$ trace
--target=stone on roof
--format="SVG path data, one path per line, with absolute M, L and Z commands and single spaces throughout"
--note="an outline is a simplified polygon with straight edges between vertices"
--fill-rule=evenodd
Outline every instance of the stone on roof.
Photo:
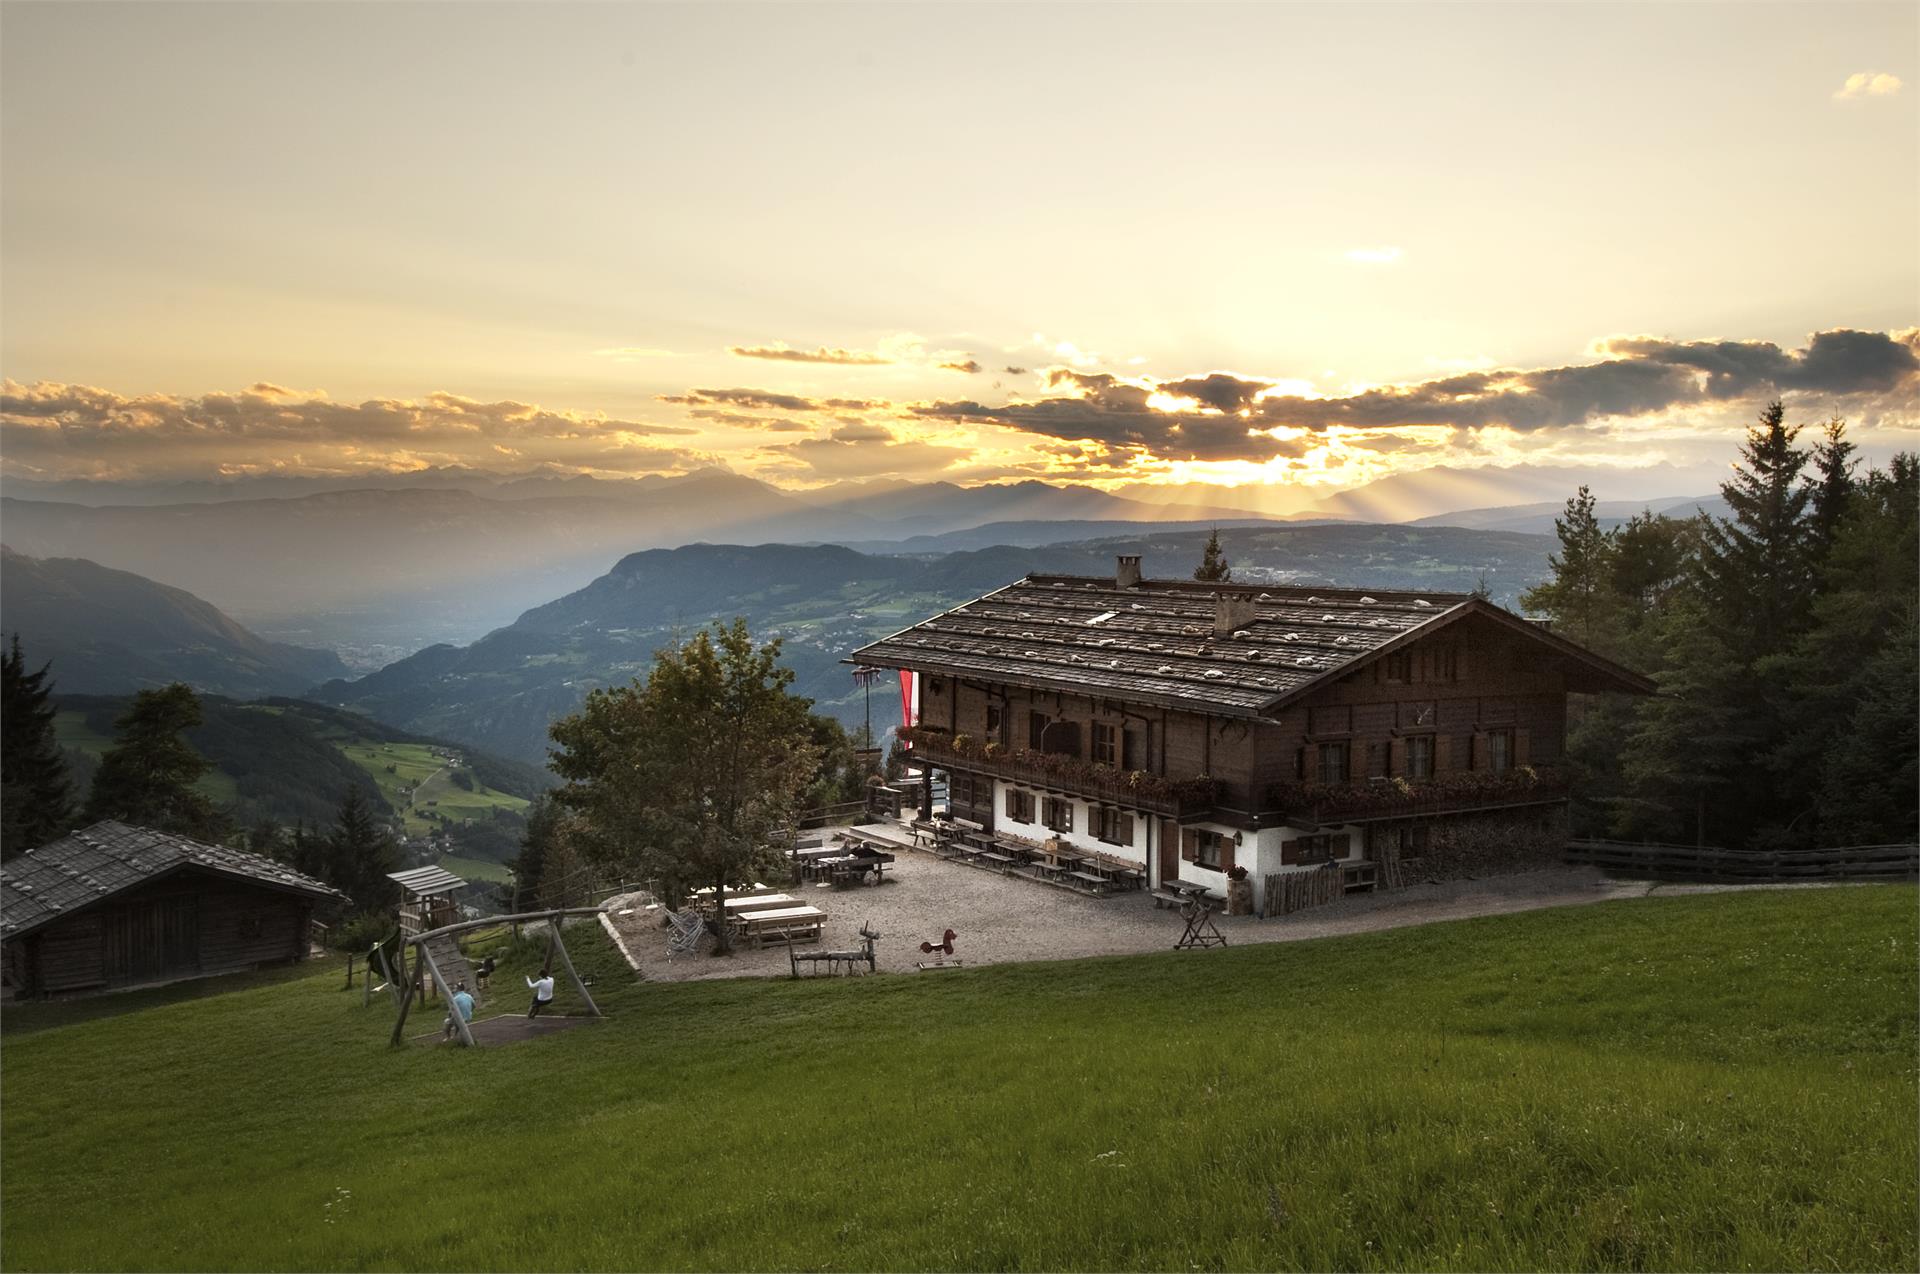
M 177 869 L 191 867 L 276 888 L 327 898 L 343 897 L 337 890 L 270 858 L 245 851 L 203 843 L 181 836 L 107 819 L 17 856 L 0 867 L 0 937 L 11 938 Z

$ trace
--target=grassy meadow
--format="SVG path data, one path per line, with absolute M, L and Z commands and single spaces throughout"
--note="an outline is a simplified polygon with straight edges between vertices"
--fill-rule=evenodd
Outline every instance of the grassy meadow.
M 370 775 L 394 809 L 402 813 L 408 834 L 424 834 L 436 825 L 426 814 L 435 811 L 456 823 L 464 819 L 490 819 L 496 807 L 519 813 L 530 805 L 526 799 L 489 788 L 468 770 L 473 786 L 470 791 L 452 781 L 452 767 L 428 745 L 354 738 L 336 741 L 341 752 Z
M 1639 899 L 1283 945 L 827 981 L 637 984 L 592 927 L 570 941 L 610 1020 L 542 1040 L 489 1050 L 386 1049 L 390 1001 L 364 1010 L 336 967 L 226 982 L 219 994 L 153 993 L 6 1009 L 0 1134 L 0 1261 L 7 1269 L 763 1269 L 1915 1269 L 1917 893 L 1905 885 Z M 532 945 L 510 951 L 495 1007 L 518 1010 Z M 908 967 L 907 942 L 887 937 L 882 967 Z

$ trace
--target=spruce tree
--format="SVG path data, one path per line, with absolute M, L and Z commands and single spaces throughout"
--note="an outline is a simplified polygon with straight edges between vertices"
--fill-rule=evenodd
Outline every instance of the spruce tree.
M 85 815 L 89 822 L 109 818 L 211 842 L 222 834 L 224 820 L 196 784 L 212 766 L 181 735 L 202 722 L 201 702 L 188 686 L 177 682 L 161 689 L 140 691 L 129 708 L 115 723 L 116 740 L 96 772 Z
M 0 660 L 0 860 L 52 841 L 70 829 L 73 808 L 64 757 L 54 731 L 55 708 L 51 701 L 50 664 L 28 674 L 18 634 Z
M 1606 617 L 1613 545 L 1612 534 L 1601 529 L 1595 513 L 1596 502 L 1589 488 L 1583 484 L 1566 503 L 1563 515 L 1554 521 L 1561 552 L 1548 558 L 1553 578 L 1522 595 L 1523 608 L 1547 615 L 1576 640 L 1588 645 L 1596 645 Z
M 1814 447 L 1812 462 L 1817 475 L 1812 491 L 1810 522 L 1813 541 L 1812 551 L 1816 564 L 1825 562 L 1855 486 L 1852 473 L 1854 445 L 1845 438 L 1845 421 L 1837 416 L 1828 421 L 1822 440 Z
M 1758 425 L 1748 432 L 1734 476 L 1719 489 L 1734 515 L 1731 520 L 1708 518 L 1703 525 L 1699 563 L 1709 620 L 1735 657 L 1746 663 L 1783 651 L 1804 627 L 1811 596 L 1811 562 L 1806 516 L 1813 492 L 1799 480 L 1809 455 L 1794 443 L 1800 428 L 1785 424 L 1783 404 L 1776 399 L 1763 411 Z
M 1222 551 L 1218 536 L 1217 527 L 1212 532 L 1204 549 L 1202 562 L 1195 570 L 1193 579 L 1204 582 L 1229 582 L 1231 578 L 1231 569 Z
M 334 826 L 326 840 L 323 852 L 326 869 L 323 878 L 347 895 L 363 910 L 378 910 L 391 903 L 398 887 L 386 875 L 398 869 L 399 850 L 391 833 L 357 784 L 348 784 L 343 794 Z

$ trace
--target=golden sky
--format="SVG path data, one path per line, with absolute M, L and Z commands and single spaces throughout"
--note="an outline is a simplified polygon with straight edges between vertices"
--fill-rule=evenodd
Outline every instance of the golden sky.
M 1920 325 L 1920 11 L 1912 5 L 222 5 L 6 4 L 0 17 L 0 460 L 10 476 L 144 478 L 462 466 L 637 474 L 721 464 L 789 485 L 878 477 L 1259 483 L 1285 500 L 1428 464 L 1724 467 L 1736 431 L 1775 393 L 1804 421 L 1844 413 L 1871 454 L 1910 444 L 1920 416 L 1914 328 Z

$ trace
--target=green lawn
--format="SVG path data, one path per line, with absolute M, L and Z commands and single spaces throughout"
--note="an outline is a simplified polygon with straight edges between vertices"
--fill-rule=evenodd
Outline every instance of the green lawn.
M 437 824 L 423 815 L 430 809 L 457 823 L 464 819 L 491 819 L 496 807 L 522 813 L 530 804 L 526 799 L 489 788 L 475 779 L 473 791 L 465 790 L 453 782 L 445 760 L 434 755 L 430 745 L 376 742 L 368 739 L 340 739 L 336 744 L 345 756 L 369 772 L 391 805 L 403 814 L 408 834 L 423 834 Z M 402 789 L 411 789 L 411 804 Z
M 437 864 L 444 869 L 470 881 L 506 882 L 512 879 L 512 873 L 501 863 L 463 857 L 451 854 L 441 854 Z
M 1915 1269 L 1917 893 L 1906 885 L 1635 900 L 1295 944 L 831 981 L 637 985 L 589 927 L 572 943 L 612 1018 L 605 1024 L 499 1050 L 385 1049 L 390 1010 L 341 991 L 338 966 L 209 998 L 125 997 L 117 1017 L 82 1004 L 9 1008 L 0 1132 L 0 1257 L 8 1269 L 1080 1268 L 1103 1269 Z M 508 1010 L 519 1007 L 526 948 L 495 981 Z M 905 966 L 908 934 L 886 936 L 883 963 Z

